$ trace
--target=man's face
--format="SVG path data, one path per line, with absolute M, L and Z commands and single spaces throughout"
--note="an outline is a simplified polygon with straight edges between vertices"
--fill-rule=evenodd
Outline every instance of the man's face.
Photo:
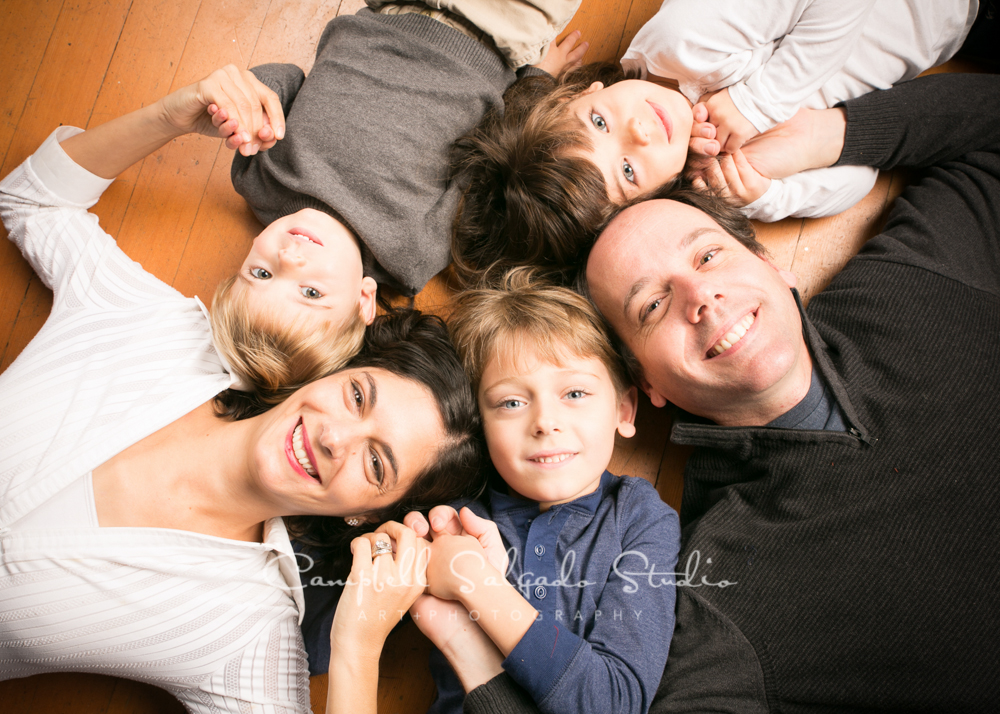
M 791 408 L 805 395 L 811 373 L 811 361 L 803 338 L 800 314 L 789 288 L 796 282 L 793 274 L 780 270 L 748 250 L 700 210 L 671 200 L 646 201 L 623 212 L 602 234 L 591 251 L 586 274 L 594 301 L 638 359 L 646 373 L 642 386 L 657 407 L 669 401 L 690 412 L 726 425 L 764 424 Z

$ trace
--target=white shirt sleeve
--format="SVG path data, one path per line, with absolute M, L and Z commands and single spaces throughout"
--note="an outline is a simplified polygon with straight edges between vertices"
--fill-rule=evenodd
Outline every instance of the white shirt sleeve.
M 877 169 L 860 166 L 839 166 L 802 172 L 781 180 L 773 180 L 764 195 L 740 210 L 749 218 L 766 222 L 774 222 L 790 216 L 815 218 L 837 214 L 849 208 L 862 199 L 873 187 L 878 175 Z
M 656 15 L 640 30 L 623 58 L 622 66 L 677 80 L 684 95 L 694 103 L 704 93 L 730 87 L 730 95 L 738 108 L 760 132 L 792 117 L 801 104 L 841 68 L 850 55 L 875 0 L 776 0 L 766 3 L 748 3 L 743 0 L 666 0 Z
M 76 305 L 113 303 L 118 308 L 168 296 L 182 297 L 179 293 L 144 270 L 121 251 L 114 239 L 100 227 L 98 217 L 87 210 L 97 202 L 104 191 L 113 181 L 95 175 L 75 163 L 58 143 L 82 131 L 74 127 L 60 127 L 49 136 L 36 152 L 0 182 L 0 215 L 9 233 L 9 239 L 16 244 L 46 286 L 54 291 L 57 305 L 63 296 L 72 295 L 71 303 Z

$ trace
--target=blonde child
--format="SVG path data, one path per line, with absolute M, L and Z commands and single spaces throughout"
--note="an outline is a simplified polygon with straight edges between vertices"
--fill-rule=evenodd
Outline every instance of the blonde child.
M 434 541 L 427 575 L 431 595 L 416 605 L 417 622 L 448 657 L 463 657 L 470 639 L 488 637 L 496 659 L 545 712 L 611 711 L 644 713 L 650 705 L 666 661 L 675 597 L 674 573 L 680 538 L 678 517 L 645 479 L 613 476 L 607 470 L 617 434 L 633 436 L 637 397 L 593 307 L 577 293 L 538 282 L 526 268 L 505 275 L 501 287 L 476 289 L 461 296 L 450 328 L 478 396 L 490 458 L 498 477 L 483 503 L 472 503 L 459 514 L 445 506 L 430 513 Z M 450 668 L 439 655 L 431 660 L 439 697 L 432 712 L 460 711 L 465 691 Z M 484 534 L 483 517 L 494 520 L 510 556 L 509 568 L 485 551 L 475 537 L 450 535 L 461 522 L 469 533 Z

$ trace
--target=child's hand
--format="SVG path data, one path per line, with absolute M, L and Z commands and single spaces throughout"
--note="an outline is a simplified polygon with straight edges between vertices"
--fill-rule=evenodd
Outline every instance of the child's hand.
M 477 590 L 498 585 L 506 585 L 504 575 L 490 564 L 486 556 L 486 552 L 475 537 L 466 535 L 460 536 L 442 534 L 435 539 L 430 548 L 430 556 L 426 571 L 428 590 L 430 594 L 445 600 L 458 600 L 464 595 L 469 595 Z
M 741 147 L 745 142 L 759 133 L 750 121 L 745 118 L 732 101 L 728 88 L 710 95 L 703 96 L 696 107 L 703 105 L 707 111 L 707 121 L 716 127 L 716 138 L 721 148 L 721 152 L 732 153 Z
M 709 162 L 702 166 L 692 181 L 695 187 L 701 190 L 709 189 L 725 198 L 733 205 L 740 207 L 753 203 L 765 193 L 770 185 L 771 179 L 760 175 L 749 163 L 740 149 L 731 154 L 725 154 L 719 157 L 717 161 Z
M 464 507 L 460 513 L 450 506 L 442 505 L 433 508 L 429 513 L 430 522 L 420 513 L 415 511 L 406 515 L 403 522 L 419 536 L 428 538 L 432 540 L 442 535 L 470 535 L 476 538 L 484 550 L 489 563 L 500 572 L 506 574 L 509 558 L 496 524 L 492 521 L 478 516 L 469 508 Z
M 561 41 L 553 40 L 544 59 L 535 66 L 540 69 L 557 78 L 565 72 L 574 69 L 582 64 L 582 60 L 589 46 L 589 42 L 579 42 L 581 35 L 581 31 L 574 31 L 568 35 Z
M 689 144 L 689 162 L 698 163 L 699 157 L 713 157 L 718 155 L 720 151 L 720 145 L 716 139 L 717 133 L 716 126 L 708 121 L 708 109 L 704 103 L 698 103 L 692 108 L 693 122 Z
M 246 156 L 271 147 L 284 135 L 284 116 L 278 96 L 263 84 L 250 72 L 228 64 L 200 81 L 176 91 L 160 100 L 164 118 L 170 125 L 185 133 L 194 132 L 225 139 L 227 148 L 236 149 Z

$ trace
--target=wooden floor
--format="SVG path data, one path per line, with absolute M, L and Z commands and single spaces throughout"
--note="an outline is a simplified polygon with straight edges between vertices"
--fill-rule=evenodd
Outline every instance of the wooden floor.
M 0 54 L 9 63 L 0 90 L 0 176 L 11 172 L 60 124 L 90 127 L 144 105 L 228 62 L 245 68 L 268 62 L 293 62 L 308 70 L 319 35 L 329 18 L 363 7 L 363 0 L 4 0 L 0 5 Z M 215 140 L 185 136 L 123 173 L 93 210 L 129 256 L 182 292 L 210 301 L 215 285 L 238 268 L 260 226 L 228 180 L 231 155 Z M 888 203 L 900 191 L 901 177 L 883 174 L 868 198 L 843 215 L 821 220 L 788 220 L 759 228 L 776 264 L 797 273 L 805 299 L 819 291 L 875 231 Z M 0 711 L 80 714 L 183 711 L 166 693 L 138 683 L 84 674 L 46 675 L 0 683 Z M 51 309 L 51 297 L 12 244 L 0 240 L 0 371 L 8 367 L 39 329 Z M 636 438 L 619 441 L 610 470 L 641 476 L 654 483 L 665 501 L 679 508 L 686 450 L 667 444 L 670 418 L 642 399 Z M 434 695 L 426 666 L 428 643 L 411 625 L 391 635 L 380 669 L 380 713 L 424 712 Z M 654 13 L 661 0 L 585 0 L 570 29 L 580 29 L 591 43 L 588 60 L 619 58 L 640 26 Z M 417 297 L 416 305 L 426 310 L 446 312 L 450 289 L 439 276 Z M 324 711 L 326 676 L 312 678 L 314 711 Z

